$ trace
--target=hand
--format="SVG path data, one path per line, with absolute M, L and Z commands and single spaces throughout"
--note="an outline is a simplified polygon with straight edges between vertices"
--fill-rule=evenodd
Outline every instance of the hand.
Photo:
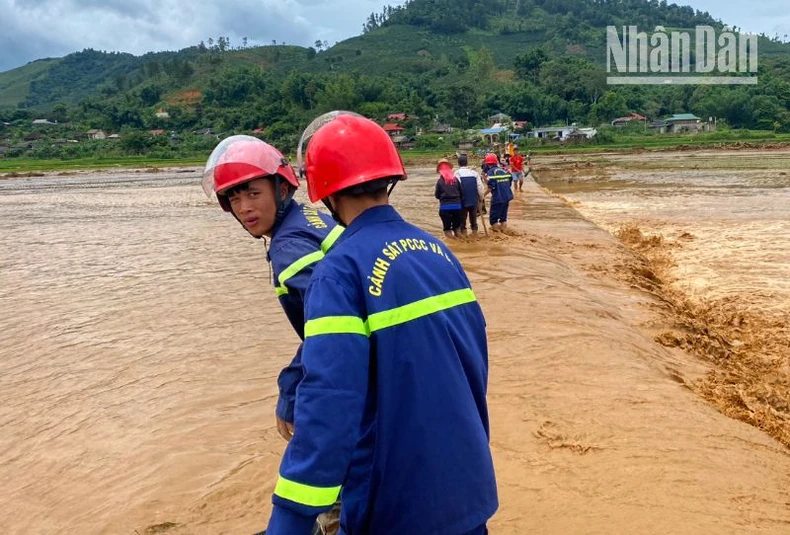
M 279 433 L 286 441 L 290 441 L 293 436 L 294 432 L 294 425 L 281 419 L 278 417 L 276 417 L 276 423 L 277 429 Z

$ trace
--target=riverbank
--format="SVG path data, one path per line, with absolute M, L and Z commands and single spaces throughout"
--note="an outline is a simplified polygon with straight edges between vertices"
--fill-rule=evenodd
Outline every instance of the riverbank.
M 716 150 L 785 150 L 790 148 L 790 134 L 780 134 L 753 132 L 731 132 L 688 135 L 661 135 L 627 136 L 610 143 L 600 144 L 587 144 L 531 143 L 521 147 L 522 153 L 529 152 L 535 156 L 557 157 L 563 155 L 576 158 L 583 158 L 598 155 L 623 155 L 650 152 L 663 153 L 677 151 Z M 39 176 L 48 172 L 78 172 L 82 170 L 109 170 L 142 168 L 165 169 L 177 167 L 203 167 L 208 153 L 180 159 L 156 159 L 144 155 L 112 158 L 86 158 L 67 160 L 49 160 L 18 158 L 0 158 L 0 179 L 6 178 Z M 427 150 L 405 150 L 400 153 L 406 166 L 428 165 L 441 158 L 456 154 L 456 149 L 450 146 Z M 297 159 L 291 155 L 292 162 Z

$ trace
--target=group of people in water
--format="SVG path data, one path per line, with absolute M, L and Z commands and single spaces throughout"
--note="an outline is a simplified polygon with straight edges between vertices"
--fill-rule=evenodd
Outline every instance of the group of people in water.
M 474 235 L 478 232 L 478 218 L 488 213 L 489 221 L 492 231 L 500 231 L 507 227 L 509 202 L 514 199 L 514 192 L 522 192 L 525 175 L 524 168 L 525 162 L 529 167 L 530 155 L 525 158 L 514 145 L 510 145 L 506 153 L 501 157 L 494 152 L 488 152 L 482 160 L 481 173 L 470 167 L 467 154 L 458 155 L 458 169 L 454 169 L 452 163 L 446 158 L 438 160 L 436 169 L 439 176 L 436 183 L 435 196 L 440 202 L 439 212 L 445 237 L 452 238 L 467 235 L 469 228 Z M 485 198 L 491 195 L 490 210 L 486 210 Z M 527 166 L 527 175 L 531 172 Z

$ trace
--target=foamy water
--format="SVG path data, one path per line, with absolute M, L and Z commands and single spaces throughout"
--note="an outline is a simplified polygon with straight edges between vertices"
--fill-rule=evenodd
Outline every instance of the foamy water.
M 647 234 L 660 234 L 673 245 L 671 253 L 677 264 L 673 272 L 678 284 L 690 293 L 709 298 L 737 297 L 758 308 L 781 312 L 790 312 L 790 176 L 786 170 L 790 167 L 790 153 L 770 154 L 770 168 L 748 169 L 749 164 L 759 166 L 761 162 L 752 155 L 735 152 L 709 156 L 705 154 L 673 155 L 673 159 L 683 159 L 687 165 L 655 169 L 650 163 L 654 155 L 644 156 L 648 169 L 613 168 L 604 177 L 570 172 L 556 173 L 539 183 L 574 203 L 575 208 L 595 223 L 611 231 L 629 224 L 636 224 Z M 705 163 L 712 161 L 733 163 L 733 169 L 705 169 Z M 631 163 L 640 161 L 641 155 L 634 155 Z

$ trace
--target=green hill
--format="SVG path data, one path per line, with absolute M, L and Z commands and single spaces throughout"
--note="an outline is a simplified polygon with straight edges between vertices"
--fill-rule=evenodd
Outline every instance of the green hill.
M 682 112 L 717 118 L 731 127 L 790 131 L 790 45 L 763 35 L 760 39 L 760 85 L 747 87 L 679 86 L 606 86 L 606 26 L 636 25 L 647 33 L 660 25 L 672 30 L 705 24 L 722 30 L 723 23 L 698 10 L 660 0 L 409 0 L 406 4 L 369 15 L 362 34 L 325 49 L 278 45 L 231 49 L 223 38 L 177 51 L 134 56 L 85 50 L 59 59 L 43 60 L 0 74 L 0 119 L 22 125 L 35 114 L 51 117 L 80 129 L 100 128 L 117 133 L 161 129 L 182 133 L 208 129 L 218 133 L 264 130 L 266 139 L 293 149 L 304 126 L 319 113 L 333 109 L 351 109 L 383 121 L 392 112 L 404 112 L 419 118 L 407 123 L 407 135 L 435 127 L 434 119 L 460 128 L 486 125 L 488 116 L 500 112 L 536 125 L 578 123 L 601 125 L 632 111 L 654 118 Z M 126 152 L 161 150 L 162 158 L 178 150 L 170 143 L 139 140 L 122 147 Z M 421 136 L 419 145 L 430 149 L 432 136 Z M 10 142 L 20 141 L 22 129 L 8 136 Z M 79 150 L 71 146 L 55 153 Z
M 56 64 L 62 61 L 62 59 L 42 59 L 31 62 L 24 66 L 0 74 L 0 108 L 6 108 L 15 107 L 21 103 L 25 102 L 29 94 L 31 83 L 47 75 L 48 71 Z

